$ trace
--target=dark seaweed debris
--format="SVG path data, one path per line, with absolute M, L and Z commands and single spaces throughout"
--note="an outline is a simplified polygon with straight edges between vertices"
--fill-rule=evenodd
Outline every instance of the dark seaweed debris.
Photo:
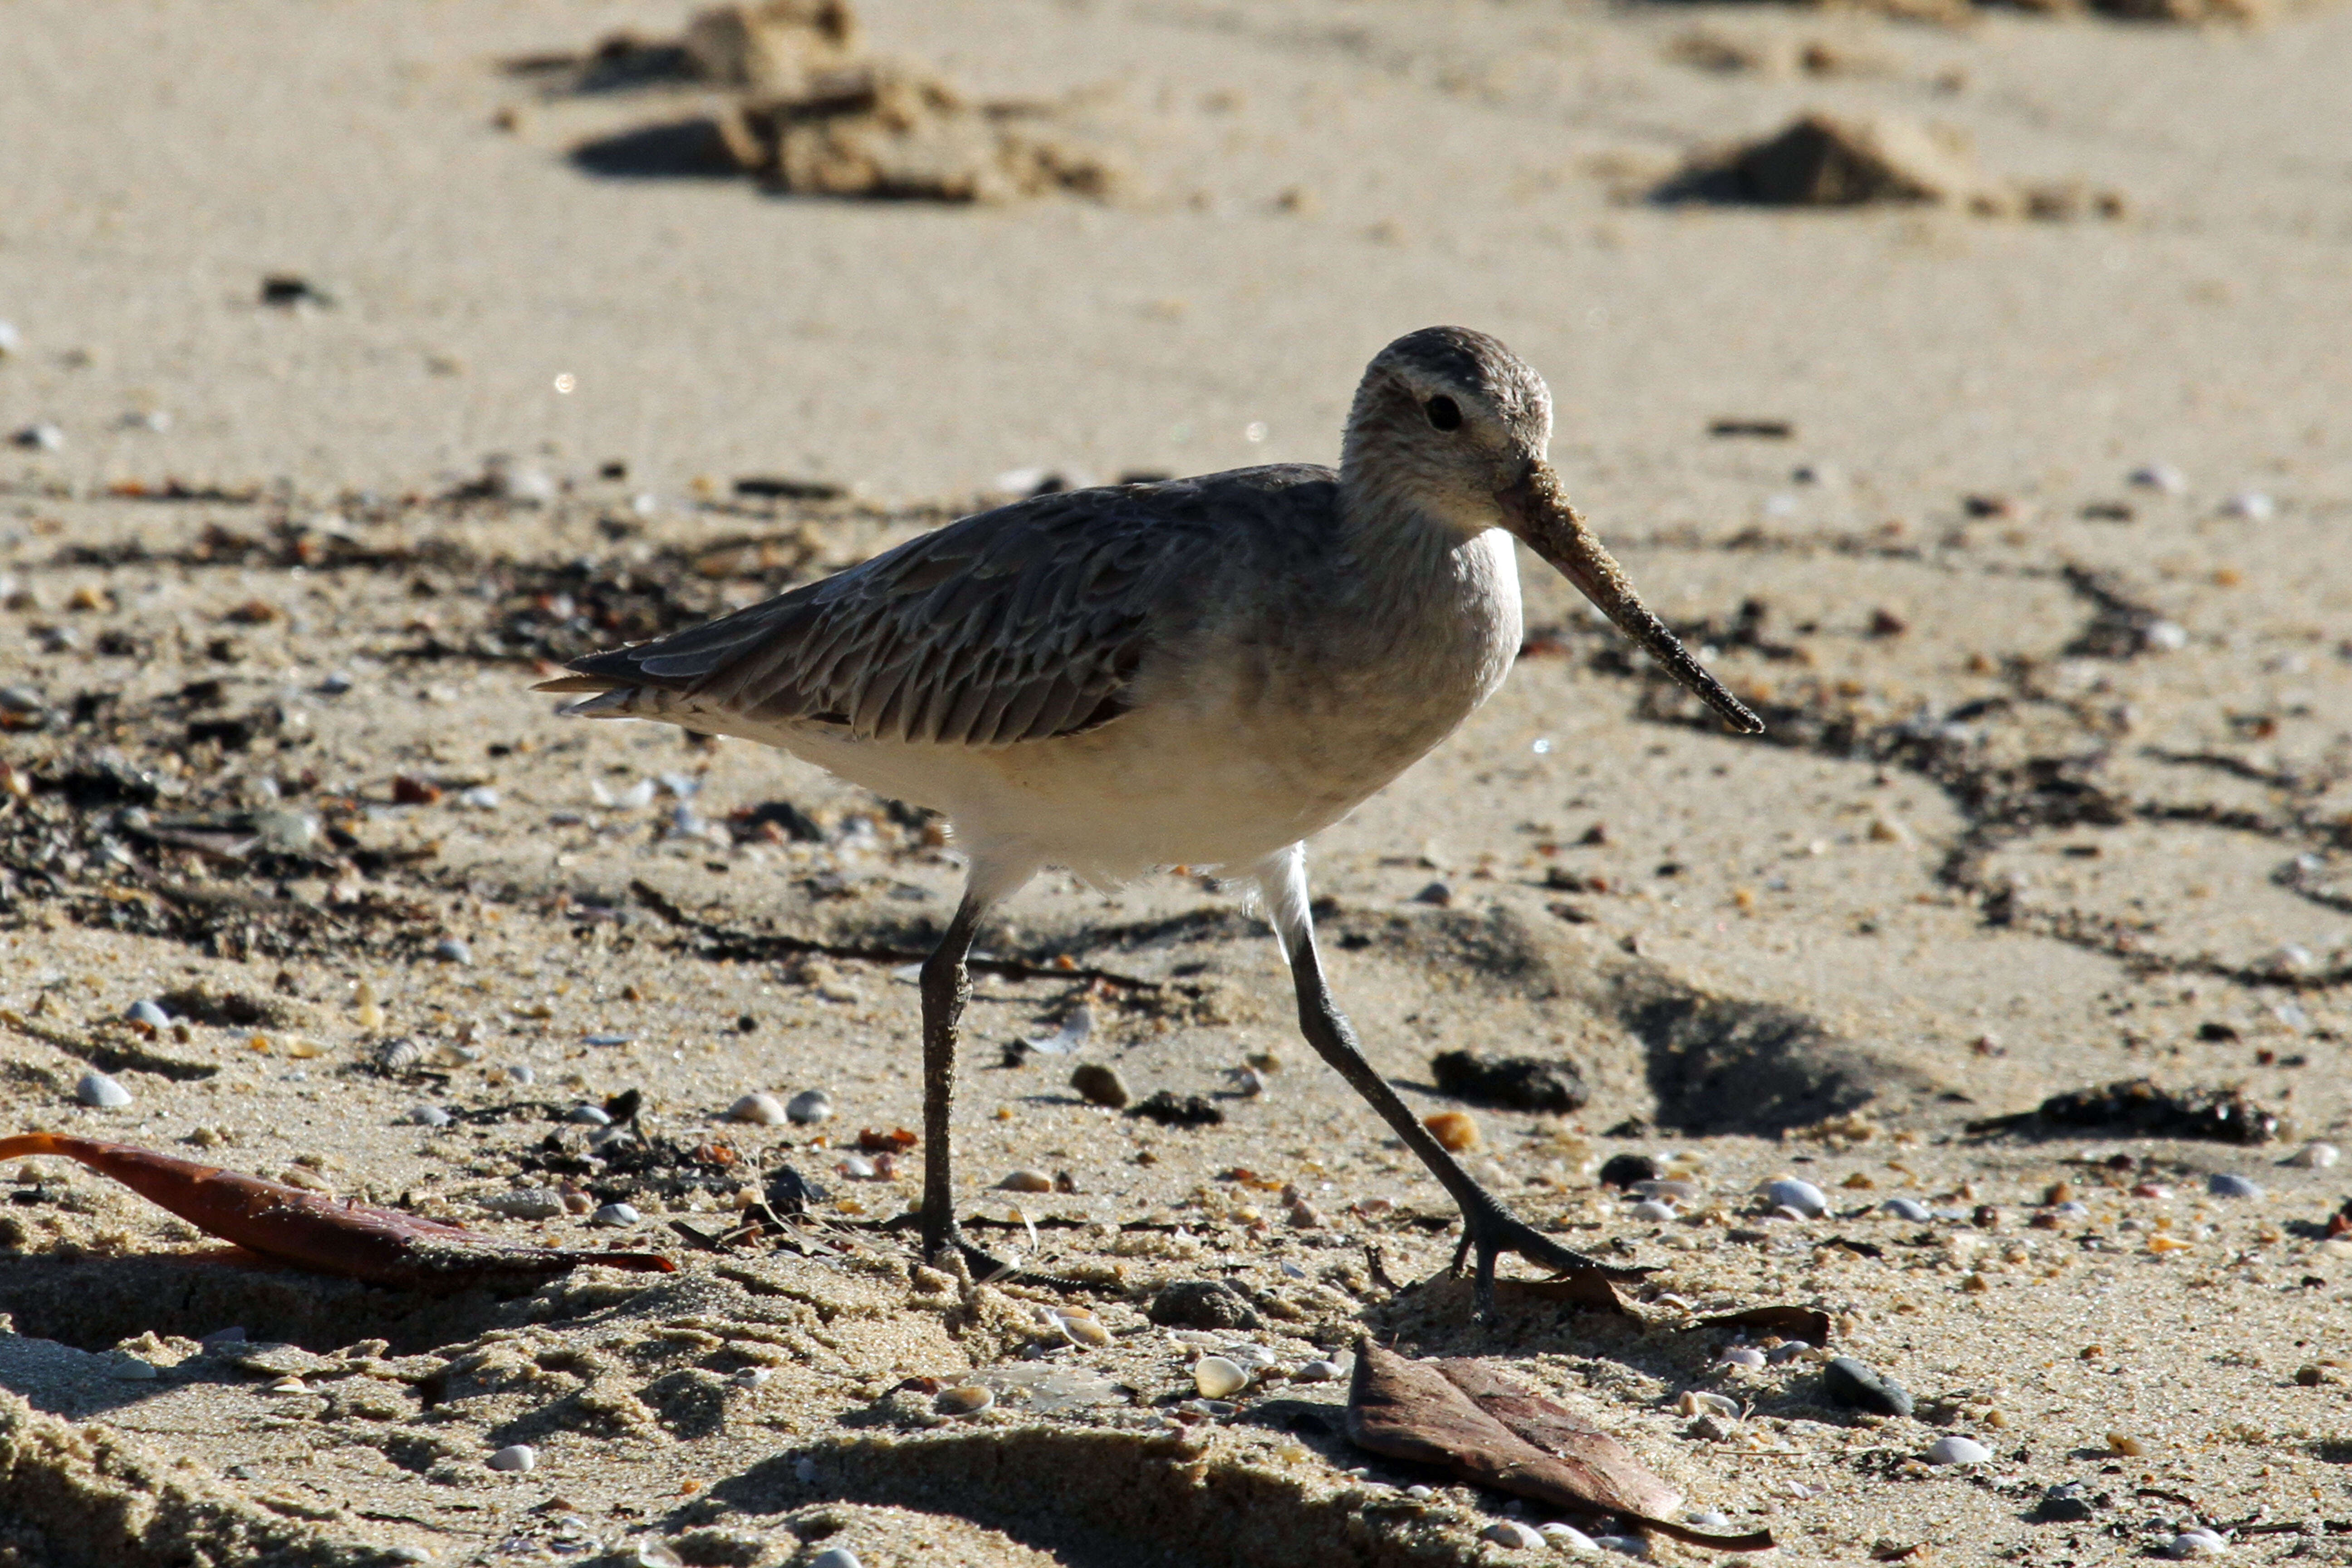
M 2242 1144 L 2261 1144 L 2276 1137 L 2280 1119 L 2232 1089 L 2163 1089 L 2146 1078 L 2053 1095 L 2033 1110 L 1969 1122 L 1968 1131 L 1981 1134 L 2027 1131 L 2038 1123 L 2053 1130 L 2095 1131 L 2117 1135 L 2199 1139 Z
M 1193 1127 L 1222 1124 L 1225 1119 L 1222 1110 L 1205 1098 L 1197 1095 L 1180 1097 L 1172 1091 L 1163 1089 L 1153 1094 L 1128 1111 L 1129 1116 L 1149 1119 L 1165 1126 Z
M 1530 1111 L 1570 1112 L 1583 1107 L 1590 1096 L 1578 1067 L 1569 1059 L 1531 1057 L 1485 1057 L 1465 1050 L 1450 1050 L 1432 1057 L 1432 1077 L 1440 1092 L 1475 1103 Z

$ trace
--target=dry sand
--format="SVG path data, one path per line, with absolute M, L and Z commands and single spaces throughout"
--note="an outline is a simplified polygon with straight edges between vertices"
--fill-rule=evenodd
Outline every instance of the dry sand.
M 1427 3 L 870 5 L 867 42 L 989 99 L 1078 104 L 1129 173 L 1114 195 L 973 206 L 785 199 L 742 180 L 594 177 L 570 149 L 720 102 L 691 86 L 566 96 L 499 63 L 683 21 L 654 5 L 19 4 L 1 73 L 0 428 L 53 425 L 63 444 L 0 458 L 0 1126 L 110 1136 L 578 1246 L 614 1233 L 491 1215 L 482 1198 L 573 1181 L 681 1260 L 665 1279 L 588 1268 L 534 1293 L 422 1299 L 252 1266 L 91 1173 L 42 1160 L 0 1172 L 0 1561 L 15 1563 L 797 1563 L 838 1545 L 881 1563 L 1525 1562 L 1478 1536 L 1501 1502 L 1350 1449 L 1335 1421 L 1345 1384 L 1265 1383 L 1228 1415 L 1184 1411 L 1193 1345 L 1148 1318 L 1167 1282 L 1232 1279 L 1286 1371 L 1369 1332 L 1422 1353 L 1497 1355 L 1620 1436 L 1699 1509 L 1772 1529 L 1789 1560 L 2097 1562 L 2145 1554 L 2192 1521 L 2240 1526 L 2235 1558 L 2352 1561 L 2352 1243 L 2324 1238 L 2352 1175 L 2277 1163 L 2352 1121 L 2352 9 L 2200 29 L 1994 14 L 1946 28 L 1839 11 Z M 1567 1054 L 1593 1096 L 1566 1118 L 1480 1108 L 1480 1173 L 1577 1244 L 1658 1266 L 1625 1320 L 1513 1294 L 1495 1328 L 1469 1326 L 1441 1194 L 1290 1034 L 1280 963 L 1259 925 L 1188 876 L 1101 897 L 1049 878 L 1014 906 L 973 1016 L 961 1156 L 984 1238 L 1083 1279 L 1108 1347 L 1068 1345 L 1041 1289 L 958 1289 L 869 1227 L 912 1195 L 921 1152 L 871 1183 L 836 1175 L 845 1142 L 919 1120 L 911 953 L 950 908 L 956 869 L 923 824 L 753 747 L 555 719 L 533 665 L 751 600 L 944 521 L 1018 468 L 1103 476 L 1330 456 L 1355 374 L 1382 341 L 1438 320 L 1496 331 L 1551 378 L 1563 476 L 1654 601 L 1773 722 L 1758 744 L 1701 724 L 1536 569 L 1523 667 L 1444 751 L 1315 847 L 1332 974 L 1379 1063 L 1428 1111 L 1435 1050 Z M 1811 109 L 1957 130 L 1993 179 L 2122 194 L 2124 216 L 2041 223 L 1932 204 L 1791 213 L 1643 195 Z M 2139 1075 L 2170 1089 L 2233 1085 L 2291 1124 L 2266 1146 L 1966 1124 Z M 1784 1302 L 1830 1310 L 1836 1342 L 1916 1394 L 1916 1416 L 1879 1422 L 1831 1406 L 1811 1359 L 1727 1368 L 1704 1312 Z M 1222 1107 L 1223 1126 L 1168 1130 L 1085 1104 L 1063 1085 L 1078 1058 Z M 787 1162 L 830 1192 L 792 1242 L 698 1251 Z M 1593 1173 L 1623 1152 L 1681 1157 L 1706 1194 L 1675 1222 L 1641 1222 Z M 739 1094 L 825 1088 L 840 1114 L 818 1129 L 725 1123 Z M 641 1090 L 641 1154 L 605 1159 L 568 1110 Z M 1766 1218 L 1749 1194 L 1783 1173 L 1824 1188 L 1831 1217 Z M 997 1060 L 1085 1002 L 1096 1025 L 1079 1057 Z M 834 500 L 735 494 L 747 475 L 854 486 Z M 2087 1521 L 2030 1522 L 2045 1487 L 2084 1481 Z M 943 1422 L 927 1390 L 971 1380 L 994 1406 Z M 299 274 L 332 303 L 259 304 L 264 274 Z M 1994 1451 L 1969 1471 L 1916 1462 L 1953 1433 Z M 92 1063 L 132 1091 L 119 1110 L 72 1102 Z M 112 1020 L 155 997 L 186 1023 L 147 1037 Z M 1743 1418 L 1695 1428 L 1678 1396 L 1728 1394 Z M 1072 1193 L 994 1191 L 1014 1168 L 1068 1173 Z M 1276 1053 L 1265 1095 L 1234 1095 L 1227 1069 Z M 2208 1198 L 2210 1173 L 2252 1176 L 2263 1197 Z

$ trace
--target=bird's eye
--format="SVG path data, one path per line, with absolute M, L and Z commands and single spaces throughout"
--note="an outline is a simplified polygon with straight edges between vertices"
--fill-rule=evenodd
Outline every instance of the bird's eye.
M 1458 429 L 1463 422 L 1463 415 L 1457 403 L 1450 396 L 1440 395 L 1429 399 L 1424 405 L 1424 411 L 1430 424 L 1437 430 L 1449 432 Z

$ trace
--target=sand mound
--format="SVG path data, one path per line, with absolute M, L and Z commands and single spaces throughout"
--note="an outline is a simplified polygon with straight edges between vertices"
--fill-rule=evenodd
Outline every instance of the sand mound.
M 1838 116 L 1817 110 L 1806 112 L 1773 135 L 1696 161 L 1656 193 L 1659 200 L 1824 207 L 1916 204 L 1958 207 L 1982 216 L 2023 216 L 2046 219 L 2122 216 L 2123 199 L 2113 192 L 2095 191 L 2078 182 L 2041 184 L 2000 182 L 1982 172 L 1965 136 L 1895 116 Z

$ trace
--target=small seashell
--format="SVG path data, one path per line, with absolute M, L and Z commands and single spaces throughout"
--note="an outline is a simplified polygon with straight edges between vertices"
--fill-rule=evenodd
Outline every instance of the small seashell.
M 469 945 L 460 939 L 446 938 L 436 942 L 434 949 L 434 955 L 436 959 L 461 965 L 470 966 L 473 961 Z
M 486 1462 L 488 1468 L 507 1472 L 526 1473 L 535 1468 L 537 1458 L 536 1449 L 531 1445 L 517 1444 L 503 1447 L 491 1455 Z
M 530 1220 L 551 1218 L 566 1212 L 562 1194 L 553 1188 L 529 1188 L 488 1194 L 476 1200 L 480 1207 L 507 1217 Z
M 2111 1432 L 2106 1435 L 2106 1441 L 2110 1453 L 2122 1458 L 2137 1458 L 2145 1457 L 2147 1451 L 2147 1447 L 2140 1439 L 2124 1433 Z
M 2332 1169 L 2340 1160 L 2340 1150 L 2333 1143 L 2315 1141 L 2306 1144 L 2288 1159 L 2287 1164 L 2305 1169 Z
M 1118 1109 L 1127 1106 L 1130 1100 L 1130 1091 L 1116 1069 L 1103 1064 L 1082 1064 L 1074 1070 L 1069 1083 L 1088 1103 Z
M 853 1152 L 846 1155 L 835 1166 L 836 1173 L 850 1180 L 871 1180 L 878 1174 L 877 1163 L 862 1154 Z
M 830 1095 L 823 1089 L 813 1089 L 793 1096 L 786 1104 L 786 1115 L 792 1122 L 803 1125 L 823 1122 L 834 1115 L 834 1105 Z
M 1636 1182 L 1632 1184 L 1632 1191 L 1640 1197 L 1661 1200 L 1672 1204 L 1695 1202 L 1703 1195 L 1703 1190 L 1697 1183 L 1686 1180 L 1660 1178 Z
M 1073 1343 L 1097 1348 L 1104 1347 L 1112 1343 L 1112 1336 L 1103 1324 L 1091 1317 L 1066 1314 L 1055 1317 L 1055 1324 Z
M 1475 1119 L 1468 1112 L 1460 1110 L 1443 1110 L 1423 1118 L 1423 1125 L 1443 1148 L 1451 1152 L 1460 1152 L 1479 1147 L 1481 1141 L 1480 1131 Z
M 1947 1436 L 1931 1444 L 1923 1456 L 1927 1463 L 1937 1466 L 1988 1464 L 1993 1458 L 1990 1450 L 1981 1444 L 1964 1436 Z
M 1538 1534 L 1556 1551 L 1588 1552 L 1601 1550 L 1593 1539 L 1573 1526 L 1559 1522 L 1548 1522 L 1536 1527 Z
M 782 1125 L 787 1119 L 785 1105 L 774 1096 L 764 1092 L 752 1092 L 740 1098 L 727 1110 L 727 1119 L 732 1121 L 766 1126 Z
M 75 1097 L 83 1105 L 100 1109 L 119 1109 L 131 1104 L 132 1097 L 129 1090 L 110 1076 L 92 1070 L 82 1074 L 76 1085 Z
M 1881 1206 L 1882 1212 L 1910 1223 L 1926 1222 L 1933 1216 L 1927 1205 L 1908 1197 L 1896 1197 L 1886 1200 Z
M 142 999 L 132 1003 L 124 1015 L 129 1020 L 159 1028 L 167 1027 L 171 1021 L 170 1016 L 157 1002 Z
M 2221 504 L 2222 515 L 2255 521 L 2270 521 L 2275 514 L 2275 504 L 2272 497 L 2262 491 L 2246 490 L 2234 493 Z
M 536 1079 L 535 1069 L 527 1064 L 515 1064 L 508 1067 L 505 1070 L 508 1079 L 518 1085 L 532 1085 Z
M 493 786 L 480 785 L 463 790 L 457 797 L 457 804 L 467 808 L 485 811 L 496 810 L 501 804 L 501 794 Z
M 1636 1559 L 1646 1559 L 1652 1554 L 1648 1540 L 1638 1536 L 1611 1534 L 1592 1538 L 1594 1545 L 1602 1550 Z
M 997 1184 L 999 1190 L 1031 1193 L 1042 1193 L 1054 1191 L 1054 1184 L 1051 1177 L 1042 1173 L 1025 1169 L 1017 1169 L 1007 1173 Z
M 1249 1374 L 1243 1367 L 1225 1356 L 1202 1357 L 1193 1367 L 1196 1390 L 1206 1398 L 1219 1399 L 1240 1391 L 1248 1385 Z
M 1236 1093 L 1247 1098 L 1255 1098 L 1264 1095 L 1267 1089 L 1266 1079 L 1255 1068 L 1247 1065 L 1228 1069 L 1228 1075 Z
M 2247 1177 L 2229 1173 L 2217 1173 L 2210 1176 L 2208 1183 L 2208 1191 L 2212 1196 L 2242 1199 L 2259 1199 L 2264 1195 L 2263 1189 Z
M 934 1409 L 943 1415 L 957 1415 L 976 1414 L 991 1407 L 994 1402 L 993 1393 L 984 1386 L 973 1384 L 950 1387 L 941 1391 L 934 1400 Z
M 1767 1183 L 1760 1191 L 1767 1202 L 1776 1206 L 1788 1209 L 1801 1216 L 1810 1218 L 1820 1217 L 1828 1211 L 1826 1195 L 1816 1186 L 1801 1180 L 1783 1177 Z
M 1736 1345 L 1725 1349 L 1717 1358 L 1721 1363 L 1750 1369 L 1759 1369 L 1767 1364 L 1768 1358 L 1765 1352 L 1754 1346 Z
M 62 429 L 56 424 L 43 421 L 19 428 L 11 438 L 16 446 L 39 450 L 54 451 L 63 447 L 65 437 Z
M 1423 1484 L 1416 1484 L 1403 1489 L 1402 1495 L 1409 1500 L 1418 1502 L 1426 1502 L 1435 1496 L 1434 1489 Z
M 595 1226 L 618 1228 L 637 1225 L 642 1216 L 633 1205 L 624 1203 L 610 1203 L 598 1207 L 590 1217 L 589 1223 Z
M 1734 1420 L 1739 1417 L 1739 1407 L 1737 1402 L 1722 1394 L 1694 1390 L 1685 1392 L 1678 1397 L 1676 1404 L 1677 1413 L 1686 1416 L 1715 1415 Z
M 425 1055 L 424 1047 L 413 1038 L 400 1037 L 383 1043 L 377 1047 L 373 1058 L 375 1068 L 379 1073 L 390 1076 L 410 1072 L 421 1065 Z
M 808 1568 L 865 1568 L 861 1561 L 850 1549 L 842 1547 L 828 1548 L 809 1561 Z
M 583 1104 L 574 1107 L 567 1115 L 566 1120 L 572 1123 L 599 1127 L 607 1127 L 613 1125 L 614 1118 L 600 1107 Z
M 1850 1357 L 1835 1357 L 1823 1366 L 1822 1387 L 1835 1402 L 1848 1407 L 1886 1416 L 1907 1417 L 1913 1414 L 1914 1400 L 1907 1391 L 1862 1362 Z
M 1662 1223 L 1675 1220 L 1677 1213 L 1672 1204 L 1657 1199 L 1645 1199 L 1633 1205 L 1628 1212 L 1632 1218 L 1644 1222 Z
M 684 1560 L 676 1550 L 658 1537 L 648 1536 L 636 1542 L 633 1559 L 639 1568 L 684 1568 Z
M 2194 1528 L 2179 1533 L 2163 1548 L 2165 1556 L 2177 1560 L 2219 1555 L 2227 1551 L 2228 1542 L 2216 1531 L 2201 1528 Z
M 1301 1383 L 1323 1383 L 1338 1381 L 1342 1374 L 1341 1368 L 1336 1361 L 1328 1359 L 1318 1359 L 1305 1363 L 1291 1373 L 1292 1381 Z
M 453 1120 L 447 1111 L 438 1107 L 428 1104 L 421 1104 L 411 1109 L 402 1119 L 407 1124 L 436 1128 L 447 1127 Z
M 1482 1538 L 1509 1550 L 1525 1550 L 1540 1549 L 1547 1545 L 1545 1538 L 1534 1529 L 1517 1521 L 1503 1520 L 1490 1524 L 1481 1532 Z

